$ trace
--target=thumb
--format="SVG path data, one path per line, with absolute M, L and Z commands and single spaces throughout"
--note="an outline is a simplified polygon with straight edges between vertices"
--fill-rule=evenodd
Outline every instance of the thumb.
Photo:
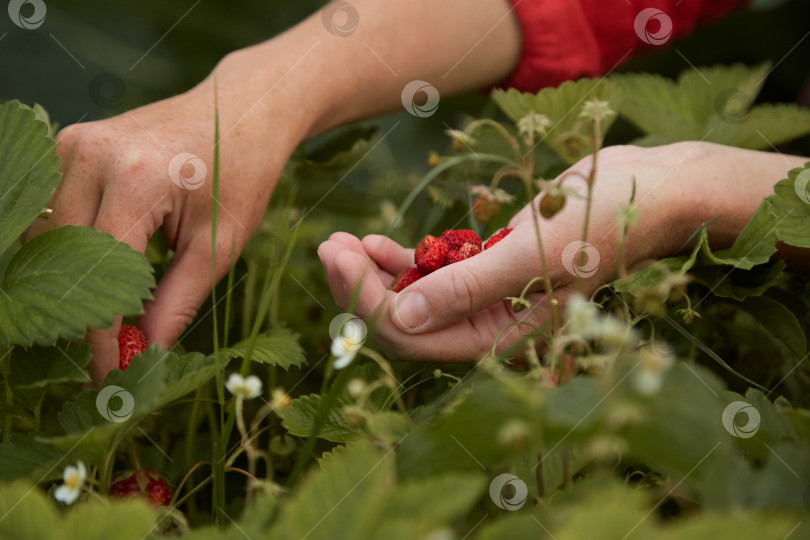
M 442 268 L 422 278 L 398 294 L 391 305 L 391 319 L 400 330 L 409 333 L 425 333 L 442 329 L 468 317 L 501 301 L 508 296 L 518 296 L 529 280 L 540 272 L 536 250 L 523 249 L 524 244 L 515 231 L 494 246 L 473 257 Z

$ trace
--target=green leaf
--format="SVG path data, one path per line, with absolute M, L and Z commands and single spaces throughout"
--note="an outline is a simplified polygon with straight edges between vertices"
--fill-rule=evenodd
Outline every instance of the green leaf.
M 75 539 L 98 540 L 113 538 L 124 540 L 143 540 L 155 526 L 156 512 L 148 503 L 140 499 L 110 502 L 90 499 L 77 503 L 66 511 L 66 516 L 60 516 L 56 508 L 57 503 L 45 495 L 36 487 L 23 482 L 19 482 L 0 487 L 0 535 L 4 540 L 25 539 L 34 539 L 71 540 Z
M 707 287 L 714 296 L 732 298 L 736 300 L 742 300 L 754 296 L 760 296 L 777 283 L 778 278 L 783 274 L 786 263 L 781 260 L 770 263 L 762 264 L 755 266 L 750 270 L 743 270 L 733 267 L 712 265 L 692 269 L 690 274 L 695 281 Z
M 582 122 L 578 115 L 587 101 L 596 98 L 602 101 L 607 101 L 613 110 L 619 111 L 620 95 L 619 89 L 611 80 L 582 78 L 576 81 L 567 81 L 555 88 L 544 88 L 536 94 L 524 93 L 512 88 L 507 90 L 497 89 L 491 93 L 491 98 L 512 121 L 516 122 L 532 111 L 546 116 L 553 123 L 543 141 L 553 148 L 570 163 L 589 153 L 587 147 L 572 153 L 558 138 L 574 129 L 577 122 Z M 600 127 L 603 135 L 608 131 L 617 115 L 613 115 L 601 122 Z
M 770 68 L 768 63 L 752 67 L 742 65 L 703 67 L 683 71 L 676 82 L 654 74 L 645 73 L 618 75 L 612 77 L 622 91 L 620 114 L 648 135 L 640 142 L 650 145 L 686 140 L 701 140 L 752 149 L 766 149 L 810 133 L 810 112 L 792 104 L 765 104 L 752 107 Z
M 796 530 L 802 521 L 791 516 L 774 514 L 736 511 L 724 513 L 710 512 L 696 515 L 684 521 L 678 523 L 671 529 L 662 531 L 656 538 L 663 540 L 759 540 L 766 538 L 786 539 L 791 538 L 806 538 L 807 528 Z
M 156 512 L 145 500 L 138 498 L 127 498 L 129 499 L 109 502 L 95 500 L 79 505 L 68 512 L 64 521 L 63 530 L 65 539 L 90 539 L 143 540 L 151 531 L 158 532 L 155 527 L 156 517 Z
M 43 347 L 35 346 L 27 350 L 17 346 L 12 352 L 10 368 L 9 382 L 14 390 L 27 389 L 40 389 L 52 384 L 70 382 L 84 383 L 90 380 L 88 373 L 85 369 L 91 358 L 90 346 L 86 344 L 63 344 L 53 347 Z
M 36 119 L 35 112 L 16 101 L 11 101 L 0 105 L 0 253 L 4 252 L 36 218 L 45 206 L 60 180 L 60 162 L 55 153 L 56 144 L 48 135 L 48 125 Z
M 779 181 L 774 188 L 774 194 L 765 199 L 772 204 L 779 240 L 793 246 L 805 248 L 810 248 L 810 171 L 810 161 L 802 168 L 796 168 L 789 171 L 788 178 Z
M 6 540 L 21 540 L 54 538 L 54 534 L 59 534 L 61 531 L 57 524 L 57 518 L 53 505 L 36 487 L 24 482 L 16 482 L 12 484 L 0 486 L 0 531 L 0 537 Z
M 800 108 L 793 104 L 761 104 L 750 110 L 742 123 L 730 123 L 722 121 L 719 117 L 714 118 L 708 125 L 709 134 L 705 140 L 742 148 L 761 150 L 769 150 L 776 146 L 803 136 L 810 132 L 810 111 Z
M 311 433 L 313 424 L 320 410 L 322 399 L 322 395 L 312 394 L 295 398 L 291 404 L 278 414 L 282 419 L 282 426 L 295 436 L 308 437 Z M 328 411 L 318 437 L 334 442 L 347 442 L 363 431 L 358 428 L 349 427 L 341 407 L 352 402 L 338 396 L 335 406 Z
M 425 538 L 432 531 L 448 525 L 465 514 L 482 495 L 487 480 L 478 473 L 447 473 L 405 483 L 399 486 L 389 499 L 383 513 L 381 526 L 375 533 L 374 537 L 379 538 L 408 540 L 415 538 Z
M 253 361 L 279 366 L 285 369 L 302 365 L 306 362 L 305 353 L 299 343 L 300 335 L 286 328 L 274 328 L 269 331 L 258 334 L 254 346 L 251 357 Z M 230 347 L 221 349 L 220 353 L 226 358 L 245 357 L 249 344 L 249 340 L 245 340 Z
M 416 427 L 399 445 L 398 470 L 400 477 L 412 477 L 417 478 L 448 471 L 476 470 L 481 467 L 498 468 L 507 464 L 514 455 L 531 450 L 539 445 L 540 435 L 542 396 L 538 396 L 537 389 L 526 379 L 510 377 L 506 380 L 490 380 L 479 383 L 458 402 L 451 405 L 431 419 L 424 425 Z M 503 437 L 499 437 L 502 428 L 518 423 L 526 427 L 525 440 L 514 447 Z
M 151 265 L 137 252 L 124 243 L 115 240 L 112 236 L 89 227 L 65 226 L 43 233 L 22 247 L 10 261 L 3 279 L 0 297 L 0 347 L 15 344 L 28 346 L 32 344 L 51 345 L 59 338 L 80 339 L 88 328 L 105 328 L 111 325 L 115 315 L 136 314 L 142 312 L 142 300 L 151 297 L 149 290 L 155 285 Z
M 803 359 L 807 351 L 807 340 L 803 330 L 796 316 L 785 306 L 781 303 L 768 297 L 760 296 L 749 296 L 739 305 L 746 311 L 751 314 L 760 325 L 764 328 L 778 341 L 784 344 L 797 361 Z
M 729 456 L 732 446 L 728 443 L 731 437 L 724 429 L 722 423 L 722 405 L 718 397 L 723 388 L 717 377 L 701 366 L 678 361 L 664 376 L 662 388 L 648 399 L 640 395 L 637 399 L 638 413 L 643 414 L 643 419 L 630 424 L 619 432 L 629 445 L 628 454 L 642 460 L 649 466 L 662 473 L 681 479 L 688 485 L 704 489 L 713 484 L 713 475 Z
M 295 493 L 282 510 L 278 524 L 268 537 L 283 539 L 333 540 L 367 538 L 374 538 L 373 532 L 381 518 L 381 512 L 387 505 L 387 495 L 394 487 L 394 456 L 392 451 L 381 451 L 366 443 L 349 446 L 344 452 L 333 455 L 324 464 L 322 470 L 315 470 L 298 486 Z
M 58 478 L 62 471 L 57 469 L 57 465 L 65 462 L 74 457 L 73 453 L 67 455 L 61 450 L 49 444 L 37 441 L 35 433 L 11 433 L 7 442 L 0 444 L 0 481 L 7 481 L 27 477 L 40 481 Z
M 12 351 L 10 366 L 10 372 L 8 380 L 13 390 L 14 397 L 24 403 L 29 409 L 33 410 L 44 392 L 46 387 L 52 384 L 73 382 L 78 383 L 86 383 L 91 379 L 85 368 L 91 360 L 90 346 L 86 344 L 72 344 L 62 342 L 53 347 L 46 347 L 34 346 L 29 349 L 15 347 Z

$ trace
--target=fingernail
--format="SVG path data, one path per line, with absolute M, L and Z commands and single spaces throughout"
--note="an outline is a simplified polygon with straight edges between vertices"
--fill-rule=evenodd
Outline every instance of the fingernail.
M 393 306 L 395 315 L 403 326 L 409 330 L 413 330 L 424 325 L 427 322 L 430 315 L 430 309 L 427 301 L 423 294 L 417 291 L 404 293 L 396 299 Z

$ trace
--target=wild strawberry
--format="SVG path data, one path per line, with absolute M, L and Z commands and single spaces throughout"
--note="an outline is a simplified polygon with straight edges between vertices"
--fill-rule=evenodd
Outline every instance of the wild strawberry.
M 416 266 L 424 276 L 440 268 L 445 265 L 446 256 L 449 249 L 446 243 L 442 240 L 430 235 L 426 235 L 416 248 L 414 258 Z
M 461 256 L 458 250 L 452 250 L 447 253 L 445 265 L 446 266 L 453 264 L 462 260 L 465 260 Z
M 489 239 L 488 239 L 484 245 L 484 250 L 488 249 L 497 243 L 510 233 L 514 229 L 506 227 L 499 231 Z
M 446 266 L 469 258 L 482 252 L 480 245 L 473 244 L 466 241 L 459 250 L 452 250 L 447 254 L 446 261 Z
M 170 502 L 172 493 L 171 490 L 165 480 L 161 478 L 151 479 L 146 486 L 146 493 L 150 501 L 154 506 L 168 506 Z
M 133 475 L 113 483 L 110 488 L 109 495 L 113 497 L 123 497 L 136 495 L 140 495 L 140 490 L 135 476 Z
M 440 239 L 446 242 L 450 250 L 460 250 L 465 243 L 476 245 L 480 248 L 482 244 L 480 237 L 473 230 L 461 229 L 448 229 L 442 233 Z
M 400 273 L 395 279 L 390 289 L 395 292 L 399 292 L 406 287 L 420 279 L 423 276 L 417 267 L 411 267 Z
M 481 243 L 472 244 L 474 243 L 465 242 L 459 250 L 459 254 L 463 259 L 467 259 L 482 252 Z
M 150 469 L 139 469 L 132 471 L 127 471 L 118 476 L 119 479 L 110 486 L 109 495 L 112 497 L 145 496 L 156 506 L 167 506 L 171 499 L 171 490 L 165 480 L 160 477 L 156 470 Z
M 143 353 L 146 349 L 147 343 L 144 334 L 137 328 L 133 326 L 122 325 L 118 335 L 119 355 L 119 368 L 124 371 L 129 365 L 134 356 L 139 353 Z
M 485 225 L 496 215 L 497 215 L 501 208 L 501 203 L 497 199 L 485 196 L 486 195 L 480 195 L 475 201 L 473 207 L 473 213 L 477 222 Z

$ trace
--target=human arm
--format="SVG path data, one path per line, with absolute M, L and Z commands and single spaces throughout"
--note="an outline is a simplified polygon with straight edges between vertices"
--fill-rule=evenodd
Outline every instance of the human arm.
M 505 297 L 519 295 L 528 282 L 542 273 L 530 207 L 526 206 L 509 221 L 514 230 L 498 244 L 476 256 L 435 271 L 399 293 L 388 290 L 394 275 L 412 264 L 412 252 L 388 238 L 374 234 L 361 240 L 345 233 L 337 233 L 319 247 L 319 255 L 327 271 L 331 289 L 338 304 L 348 308 L 352 292 L 359 288 L 355 312 L 364 319 L 377 315 L 374 326 L 384 349 L 394 357 L 450 361 L 476 361 L 490 349 L 500 331 L 510 323 L 523 320 L 542 327 L 550 321 L 549 303 L 538 282 L 527 297 L 533 307 L 515 314 Z M 608 147 L 600 152 L 588 238 L 599 254 L 599 263 L 593 275 L 583 280 L 583 293 L 588 294 L 615 277 L 618 253 L 616 210 L 629 202 L 635 178 L 636 202 L 642 212 L 641 220 L 627 232 L 625 248 L 626 260 L 631 266 L 677 254 L 696 227 L 719 216 L 708 229 L 712 249 L 729 248 L 764 198 L 773 192 L 773 184 L 790 169 L 804 165 L 808 158 L 745 150 L 704 142 L 684 142 L 653 148 L 626 146 Z M 563 210 L 551 219 L 540 218 L 540 228 L 554 296 L 562 307 L 579 286 L 579 278 L 567 270 L 562 254 L 566 245 L 581 240 L 585 209 L 585 200 L 570 196 Z M 785 249 L 778 253 L 796 267 L 806 266 L 810 260 L 809 249 Z M 526 326 L 515 326 L 501 337 L 499 351 L 513 344 L 530 329 Z M 588 156 L 570 169 L 587 175 L 592 163 Z M 571 175 L 564 185 L 584 193 L 584 182 Z
M 438 2 L 394 0 L 385 3 L 360 0 L 352 3 L 360 18 L 356 31 L 345 38 L 329 32 L 319 12 L 270 41 L 227 55 L 204 81 L 190 91 L 107 120 L 68 126 L 56 138 L 64 177 L 48 206 L 54 211 L 46 226 L 92 225 L 143 252 L 150 236 L 160 229 L 175 254 L 173 263 L 160 282 L 138 323 L 150 342 L 170 348 L 195 316 L 215 281 L 228 271 L 232 240 L 238 253 L 259 223 L 278 177 L 295 146 L 306 138 L 340 124 L 369 117 L 400 106 L 402 88 L 413 79 L 429 80 L 442 95 L 495 83 L 511 72 L 519 57 L 520 35 L 506 0 L 480 0 L 472 10 L 464 0 Z M 218 92 L 221 167 L 216 263 L 213 279 L 211 273 L 211 175 L 213 171 L 214 85 Z M 120 317 L 111 329 L 87 333 L 94 350 L 91 374 L 97 383 L 117 364 L 117 333 Z M 181 152 L 200 156 L 208 175 L 193 189 L 185 189 L 171 180 L 168 165 Z M 195 170 L 179 172 L 188 178 Z

